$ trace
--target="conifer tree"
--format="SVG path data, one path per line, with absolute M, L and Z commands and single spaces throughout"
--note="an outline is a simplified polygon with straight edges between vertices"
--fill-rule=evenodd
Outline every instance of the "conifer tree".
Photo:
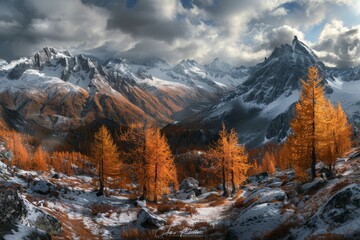
M 232 189 L 232 194 L 234 194 L 237 190 L 237 186 L 242 183 L 246 180 L 247 173 L 250 166 L 247 162 L 248 162 L 248 156 L 246 152 L 245 153 L 245 149 L 244 145 L 240 145 L 238 141 L 238 136 L 235 130 L 233 129 L 232 128 L 228 136 L 229 152 L 230 161 L 231 161 L 230 165 L 230 169 Z
M 237 136 L 236 131 L 232 129 L 229 134 L 227 131 L 224 124 L 222 124 L 222 128 L 219 134 L 219 138 L 215 145 L 211 147 L 208 153 L 210 160 L 210 166 L 214 171 L 216 173 L 220 175 L 222 182 L 222 186 L 224 191 L 222 196 L 228 196 L 228 190 L 226 186 L 228 182 L 231 183 L 233 191 L 234 193 L 236 190 L 236 186 L 244 181 L 249 167 L 247 163 L 247 155 L 245 152 L 244 146 L 239 145 Z
M 127 165 L 126 167 L 128 174 L 129 180 L 135 178 L 138 185 L 139 190 L 141 191 L 141 195 L 140 199 L 145 199 L 147 195 L 147 187 L 149 179 L 148 177 L 147 170 L 146 150 L 145 137 L 147 129 L 146 128 L 146 124 L 136 123 L 132 123 L 127 130 L 121 133 L 119 139 L 122 143 L 123 148 L 121 152 L 124 159 Z
M 174 159 L 171 152 L 170 148 L 164 135 L 161 134 L 159 128 L 151 128 L 146 131 L 146 140 L 145 145 L 146 150 L 145 155 L 146 161 L 147 187 L 146 185 L 147 193 L 147 198 L 156 202 L 158 201 L 158 198 L 164 194 L 169 193 L 169 186 L 172 184 L 177 189 L 177 176 L 176 167 L 174 163 Z
M 32 170 L 41 171 L 46 171 L 47 169 L 47 159 L 48 155 L 47 154 L 43 149 L 42 145 L 39 145 L 36 150 L 33 157 L 31 166 Z
M 272 153 L 266 152 L 263 160 L 262 167 L 262 171 L 271 174 L 276 172 L 275 165 L 275 157 Z
M 114 143 L 112 138 L 107 128 L 104 125 L 100 127 L 99 132 L 95 133 L 94 142 L 92 148 L 92 154 L 93 160 L 96 165 L 99 180 L 100 188 L 97 194 L 97 196 L 103 195 L 105 184 L 105 182 L 109 177 L 114 178 L 118 177 L 119 175 L 121 164 L 117 147 Z
M 323 160 L 328 166 L 331 171 L 335 164 L 336 159 L 340 157 L 347 151 L 350 149 L 352 144 L 351 141 L 352 130 L 350 124 L 348 123 L 346 115 L 339 102 L 335 109 L 329 101 L 328 105 L 329 105 L 328 109 L 329 115 L 328 113 L 330 123 L 328 126 L 328 141 L 322 146 L 322 150 Z
M 313 180 L 316 176 L 316 168 L 315 170 L 316 163 L 319 153 L 319 149 L 321 142 L 327 140 L 325 139 L 327 124 L 329 123 L 326 117 L 326 101 L 317 68 L 315 67 L 309 67 L 308 72 L 308 81 L 302 80 L 302 88 L 299 101 L 296 105 L 296 114 L 294 118 L 291 122 L 291 127 L 294 134 L 294 139 L 292 149 L 295 153 L 293 153 L 295 168 L 298 172 L 305 172 L 309 167 L 311 170 L 311 179 Z

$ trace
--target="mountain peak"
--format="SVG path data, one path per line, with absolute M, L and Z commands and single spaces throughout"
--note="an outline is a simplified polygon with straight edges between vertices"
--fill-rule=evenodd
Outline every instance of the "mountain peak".
M 52 59 L 61 58 L 70 58 L 71 56 L 71 54 L 67 51 L 61 51 L 51 47 L 44 47 L 44 48 L 37 52 L 34 56 L 35 65 L 38 67 L 40 67 L 47 63 L 49 63 Z
M 294 38 L 292 42 L 293 44 L 299 41 L 296 35 L 294 35 Z

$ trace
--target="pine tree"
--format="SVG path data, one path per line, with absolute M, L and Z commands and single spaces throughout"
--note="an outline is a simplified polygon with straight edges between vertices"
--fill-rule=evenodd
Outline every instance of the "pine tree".
M 292 150 L 296 152 L 293 153 L 295 169 L 299 172 L 305 172 L 307 168 L 311 167 L 311 179 L 313 180 L 316 176 L 316 171 L 315 167 L 319 152 L 319 147 L 324 139 L 328 122 L 326 118 L 326 101 L 317 68 L 315 67 L 309 67 L 308 72 L 308 81 L 302 80 L 302 89 L 299 102 L 296 105 L 296 114 L 294 118 L 291 122 L 291 127 L 293 131 L 294 135 Z
M 170 148 L 164 135 L 161 134 L 159 128 L 151 128 L 146 131 L 145 153 L 146 163 L 147 187 L 146 185 L 147 197 L 148 199 L 157 202 L 159 197 L 164 194 L 169 193 L 169 186 L 172 184 L 177 189 L 177 174 L 173 156 L 172 155 Z
M 97 194 L 97 196 L 103 195 L 104 188 L 105 186 L 105 182 L 109 177 L 114 178 L 118 177 L 120 171 L 121 163 L 119 159 L 119 155 L 117 147 L 114 143 L 112 138 L 107 128 L 104 125 L 100 127 L 99 132 L 95 133 L 94 142 L 92 148 L 92 154 L 93 160 L 96 165 L 99 180 L 100 188 Z

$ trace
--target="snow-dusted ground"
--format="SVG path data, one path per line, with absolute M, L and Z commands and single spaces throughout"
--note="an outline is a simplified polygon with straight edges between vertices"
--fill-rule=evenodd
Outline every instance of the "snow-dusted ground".
M 253 239 L 278 236 L 276 239 L 283 239 L 290 236 L 294 239 L 304 239 L 329 234 L 348 237 L 360 236 L 356 226 L 360 225 L 360 177 L 360 158 L 353 154 L 346 158 L 339 159 L 336 165 L 338 177 L 326 180 L 318 179 L 312 184 L 302 184 L 294 179 L 294 173 L 291 169 L 278 172 L 268 177 L 260 179 L 252 177 L 247 185 L 243 187 L 238 195 L 227 198 L 220 197 L 220 192 L 207 192 L 187 200 L 179 200 L 176 196 L 171 196 L 167 203 L 169 209 L 160 212 L 157 208 L 162 206 L 147 202 L 145 209 L 166 223 L 161 229 L 175 228 L 179 226 L 190 229 L 201 226 L 202 232 L 211 226 L 216 230 L 210 234 L 216 234 L 216 238 L 245 239 Z M 16 183 L 24 187 L 22 193 L 29 210 L 28 218 L 21 222 L 23 226 L 37 218 L 37 208 L 44 210 L 60 220 L 63 228 L 63 235 L 53 237 L 57 239 L 120 239 L 123 232 L 136 227 L 140 231 L 145 230 L 138 221 L 137 216 L 142 207 L 136 206 L 135 201 L 130 200 L 131 192 L 118 190 L 112 191 L 112 195 L 96 197 L 95 186 L 92 178 L 88 176 L 68 176 L 61 174 L 59 179 L 52 178 L 50 173 L 39 175 L 35 172 L 19 170 L 12 177 L 2 162 L 0 166 L 0 172 L 10 177 L 7 181 Z M 57 192 L 44 195 L 34 192 L 44 185 L 36 185 L 31 183 L 43 181 L 53 184 L 49 187 Z M 19 229 L 17 234 L 19 235 L 34 229 Z

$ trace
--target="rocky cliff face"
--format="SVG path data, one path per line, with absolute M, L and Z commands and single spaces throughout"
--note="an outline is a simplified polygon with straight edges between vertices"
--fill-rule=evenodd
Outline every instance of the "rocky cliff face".
M 358 125 L 360 113 L 357 106 L 360 104 L 360 97 L 355 94 L 355 89 L 360 87 L 360 77 L 358 68 L 341 69 L 337 69 L 326 67 L 319 59 L 313 51 L 295 37 L 291 45 L 284 44 L 274 49 L 271 55 L 262 62 L 249 69 L 249 78 L 223 97 L 218 103 L 207 109 L 198 115 L 196 121 L 201 123 L 205 126 L 213 128 L 219 127 L 220 123 L 224 120 L 228 127 L 235 127 L 240 134 L 240 139 L 251 147 L 258 146 L 271 140 L 279 142 L 286 138 L 289 127 L 289 123 L 294 114 L 294 106 L 298 99 L 301 83 L 300 79 L 306 79 L 308 66 L 317 66 L 321 75 L 325 89 L 326 96 L 334 103 L 340 102 L 347 113 L 350 120 Z

